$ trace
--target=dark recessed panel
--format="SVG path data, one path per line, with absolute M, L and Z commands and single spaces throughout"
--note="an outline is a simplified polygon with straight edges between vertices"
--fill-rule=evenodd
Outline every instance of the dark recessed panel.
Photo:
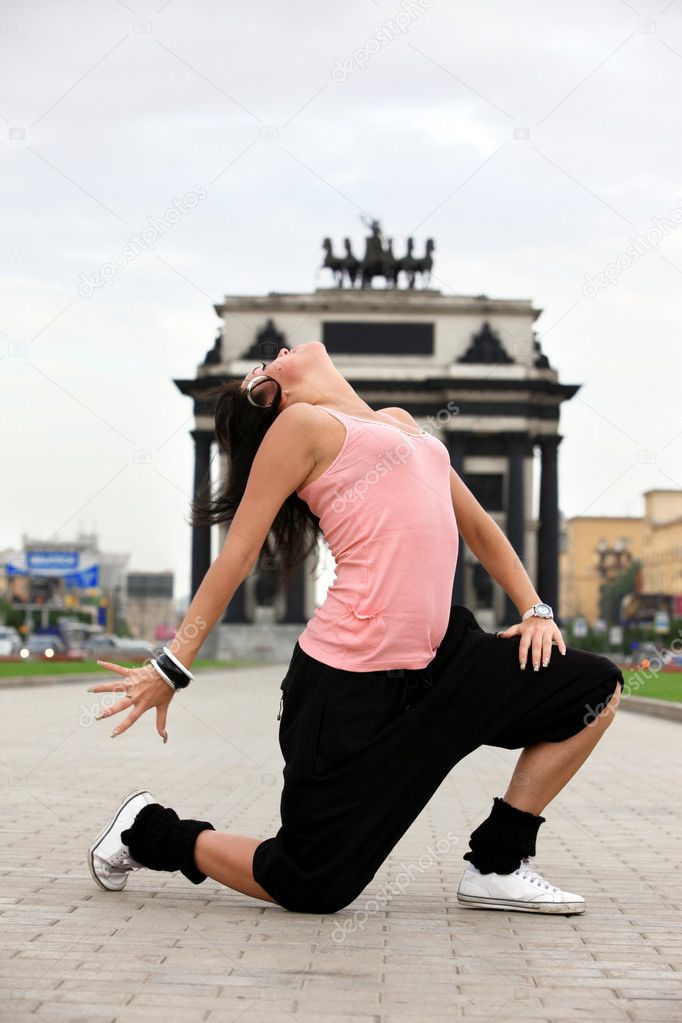
M 337 354 L 365 355 L 372 354 L 395 356 L 432 356 L 434 351 L 434 325 L 430 323 L 397 323 L 330 321 L 323 323 L 323 333 L 322 340 L 330 355 Z

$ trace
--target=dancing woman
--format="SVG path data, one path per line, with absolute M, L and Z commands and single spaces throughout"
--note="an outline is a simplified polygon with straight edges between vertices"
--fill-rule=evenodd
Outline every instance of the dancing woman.
M 608 657 L 567 647 L 549 606 L 543 603 L 510 543 L 451 466 L 446 446 L 399 407 L 374 411 L 338 372 L 321 341 L 287 349 L 222 390 L 215 405 L 216 435 L 231 467 L 221 493 L 194 497 L 194 522 L 231 522 L 222 549 L 206 574 L 173 641 L 152 664 L 133 669 L 100 661 L 121 678 L 94 686 L 91 691 L 124 693 L 101 717 L 127 713 L 111 735 L 127 731 L 145 711 L 155 708 L 157 732 L 165 739 L 168 709 L 176 690 L 186 688 L 199 647 L 274 535 L 274 557 L 284 579 L 324 534 L 336 562 L 337 577 L 296 642 L 281 688 L 279 739 L 284 761 L 280 830 L 266 840 L 218 831 L 208 820 L 183 819 L 143 789 L 128 793 L 87 852 L 92 877 L 106 890 L 122 890 L 131 871 L 141 868 L 180 872 L 196 885 L 209 877 L 234 890 L 298 912 L 333 913 L 356 900 L 455 764 L 483 744 L 522 751 L 503 797 L 495 795 L 490 815 L 472 832 L 457 895 L 462 906 L 569 914 L 585 911 L 584 898 L 551 885 L 531 864 L 543 810 L 581 767 L 611 722 L 625 680 Z M 450 606 L 460 536 L 517 607 L 520 621 L 499 634 L 485 632 L 466 606 Z

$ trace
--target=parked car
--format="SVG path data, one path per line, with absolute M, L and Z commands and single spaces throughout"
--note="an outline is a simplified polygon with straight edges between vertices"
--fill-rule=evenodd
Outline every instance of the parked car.
M 146 641 L 130 638 L 119 637 L 113 634 L 102 633 L 90 636 L 86 643 L 86 651 L 88 656 L 100 659 L 116 661 L 121 660 L 142 661 L 151 656 L 156 648 Z
M 67 656 L 67 648 L 61 639 L 57 636 L 46 634 L 34 634 L 28 638 L 20 652 L 21 658 L 48 659 L 52 658 L 56 655 L 61 656 Z
M 18 654 L 22 645 L 21 638 L 18 632 L 15 628 L 8 626 L 0 626 L 0 656 L 10 656 Z

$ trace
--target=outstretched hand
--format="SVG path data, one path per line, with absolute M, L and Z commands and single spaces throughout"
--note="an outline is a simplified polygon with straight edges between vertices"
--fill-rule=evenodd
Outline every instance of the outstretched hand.
M 561 654 L 566 654 L 566 645 L 560 630 L 553 619 L 544 619 L 537 616 L 532 616 L 496 634 L 501 638 L 507 638 L 517 635 L 521 636 L 519 647 L 519 660 L 521 669 L 525 669 L 529 649 L 532 647 L 532 660 L 534 670 L 539 670 L 541 661 L 544 668 L 548 665 L 552 648 L 552 641 L 556 643 Z
M 108 661 L 97 660 L 99 665 L 122 676 L 119 681 L 97 684 L 89 688 L 87 692 L 124 692 L 122 698 L 109 707 L 105 708 L 96 717 L 97 721 L 128 709 L 130 713 L 118 724 L 111 733 L 112 738 L 129 729 L 146 710 L 156 707 L 156 730 L 165 743 L 168 738 L 166 727 L 168 706 L 175 693 L 150 664 L 139 668 L 127 668 Z

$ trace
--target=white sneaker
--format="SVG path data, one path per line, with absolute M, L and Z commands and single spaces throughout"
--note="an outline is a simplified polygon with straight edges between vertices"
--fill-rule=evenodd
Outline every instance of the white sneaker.
M 88 865 L 93 879 L 103 888 L 110 891 L 120 891 L 125 887 L 131 870 L 139 869 L 142 865 L 132 858 L 128 848 L 121 840 L 121 832 L 131 826 L 142 807 L 156 801 L 148 790 L 133 790 L 124 797 L 117 809 L 88 851 Z
M 561 890 L 547 882 L 544 877 L 530 867 L 530 857 L 525 857 L 515 871 L 509 874 L 488 873 L 482 874 L 470 863 L 462 875 L 457 894 L 458 901 L 465 907 L 499 909 L 541 913 L 570 914 L 585 912 L 585 900 L 579 895 Z

